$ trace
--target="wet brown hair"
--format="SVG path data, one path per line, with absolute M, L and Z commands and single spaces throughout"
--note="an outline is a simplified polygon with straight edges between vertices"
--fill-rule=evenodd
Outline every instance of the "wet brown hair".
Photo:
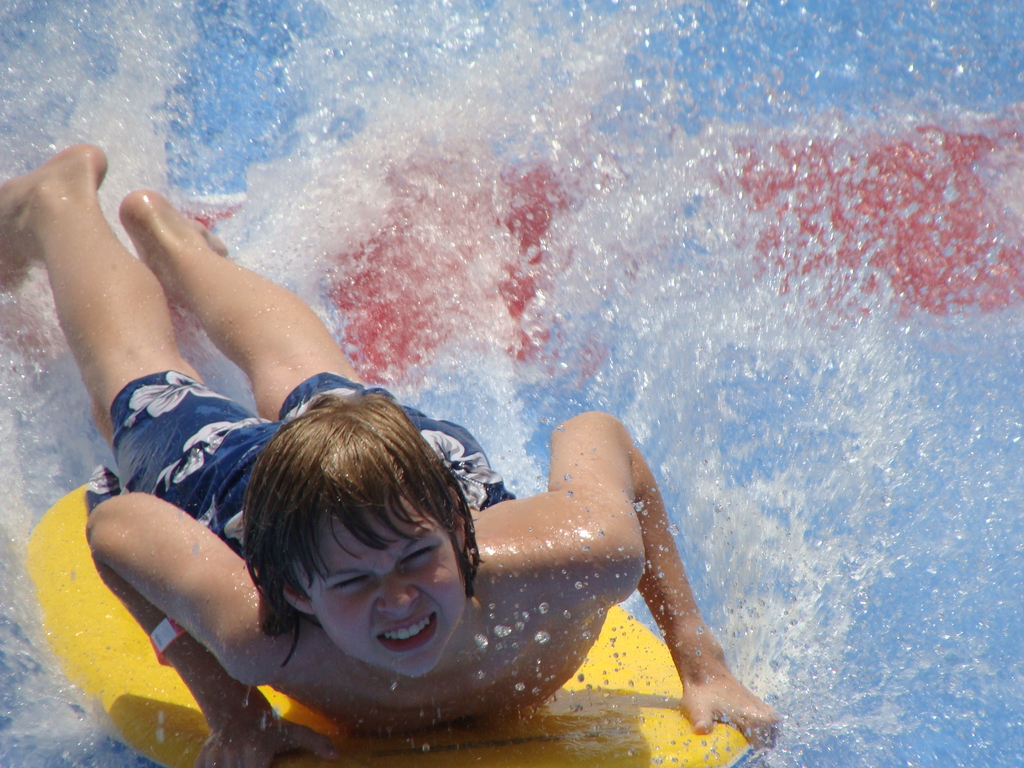
M 286 586 L 305 596 L 313 578 L 326 572 L 319 543 L 326 529 L 339 524 L 365 546 L 383 550 L 397 538 L 408 538 L 409 528 L 421 528 L 425 516 L 449 533 L 460 567 L 467 596 L 473 596 L 472 584 L 480 562 L 470 510 L 458 482 L 398 405 L 386 395 L 375 393 L 349 397 L 325 396 L 314 402 L 306 413 L 284 426 L 271 438 L 255 462 L 244 498 L 243 554 L 250 573 L 265 602 L 263 630 L 274 636 L 292 631 L 298 641 L 299 613 L 285 598 Z M 458 534 L 465 536 L 461 548 Z

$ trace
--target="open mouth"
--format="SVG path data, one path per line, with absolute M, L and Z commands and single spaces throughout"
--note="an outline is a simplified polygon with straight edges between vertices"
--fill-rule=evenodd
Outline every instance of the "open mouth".
M 386 649 L 397 652 L 404 652 L 417 649 L 426 644 L 435 635 L 437 622 L 436 613 L 431 613 L 430 615 L 407 627 L 396 630 L 378 634 L 377 638 Z

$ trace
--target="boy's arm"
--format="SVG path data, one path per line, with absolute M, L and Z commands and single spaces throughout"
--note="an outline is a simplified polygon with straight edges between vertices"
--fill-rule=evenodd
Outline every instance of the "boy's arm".
M 210 729 L 210 734 L 195 762 L 196 768 L 209 768 L 226 765 L 248 768 L 269 768 L 276 755 L 299 749 L 307 750 L 326 760 L 336 760 L 340 756 L 329 738 L 306 727 L 279 718 L 258 688 L 247 686 L 230 677 L 212 654 L 197 641 L 185 634 L 166 649 L 164 655 L 176 669 L 198 702 Z
M 684 687 L 683 707 L 697 733 L 709 732 L 715 721 L 730 722 L 758 747 L 772 744 L 779 716 L 737 681 L 728 669 L 722 649 L 700 615 L 671 532 L 665 507 L 650 468 L 619 421 L 605 414 L 588 413 L 571 420 L 552 436 L 551 491 L 574 491 L 577 496 L 599 494 L 631 500 L 639 523 L 644 553 L 644 569 L 638 587 L 665 638 Z
M 669 527 L 668 516 L 659 490 L 647 464 L 634 446 L 630 453 L 634 482 L 634 492 L 645 552 L 645 569 L 638 588 L 663 634 L 684 686 L 683 704 L 696 733 L 708 733 L 716 721 L 728 722 L 739 728 L 755 746 L 770 746 L 774 741 L 779 716 L 743 686 L 728 669 L 723 650 L 702 618 Z
M 202 617 L 225 599 L 215 585 L 226 584 L 248 603 L 251 599 L 228 558 L 204 556 L 204 549 L 195 536 L 209 548 L 219 543 L 232 559 L 242 562 L 212 534 L 213 542 L 205 541 L 201 531 L 193 530 L 181 517 L 204 530 L 202 526 L 167 503 L 143 494 L 128 494 L 103 503 L 89 516 L 88 533 L 99 573 L 148 635 L 167 615 L 180 616 L 179 623 L 199 628 Z M 262 692 L 233 678 L 213 653 L 187 633 L 167 647 L 164 654 L 182 678 L 200 706 L 211 732 L 196 762 L 197 768 L 226 764 L 257 768 L 269 766 L 276 754 L 305 748 L 328 760 L 338 757 L 330 739 L 309 729 L 277 718 Z M 200 579 L 209 579 L 210 605 L 187 611 L 188 591 L 165 603 L 176 604 L 178 614 L 155 606 L 162 592 L 174 592 L 185 547 L 188 551 L 186 568 Z M 159 579 L 161 570 L 165 571 L 166 582 L 150 596 L 142 591 L 148 583 Z M 250 612 L 236 609 L 235 622 Z M 232 640 L 222 637 L 221 646 L 228 649 Z M 255 643 L 248 643 L 248 650 L 260 655 Z M 135 587 L 131 577 L 137 579 L 141 589 Z

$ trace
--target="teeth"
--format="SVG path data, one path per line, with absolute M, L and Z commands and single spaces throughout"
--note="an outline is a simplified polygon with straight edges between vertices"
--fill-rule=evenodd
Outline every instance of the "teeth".
M 403 628 L 393 632 L 385 632 L 384 637 L 391 639 L 405 640 L 416 635 L 424 629 L 430 622 L 431 617 L 429 615 L 419 622 L 407 628 Z

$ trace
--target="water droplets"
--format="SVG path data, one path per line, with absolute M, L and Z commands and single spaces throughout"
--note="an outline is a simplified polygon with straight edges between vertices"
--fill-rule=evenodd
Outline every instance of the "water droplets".
M 566 496 L 571 498 L 572 497 L 574 496 L 574 493 L 571 489 L 566 492 Z
M 489 643 L 488 639 L 485 635 L 481 634 L 476 634 L 474 638 L 476 644 L 479 650 L 484 650 L 488 647 Z
M 516 691 L 521 691 L 525 690 L 525 684 L 521 682 L 517 682 L 514 687 Z
M 537 643 L 542 644 L 547 643 L 550 639 L 550 634 L 545 631 L 539 631 L 534 635 L 534 639 Z
M 508 626 L 498 624 L 494 628 L 494 632 L 495 636 L 500 637 L 506 637 L 511 634 L 512 628 Z
M 548 613 L 550 607 L 547 602 L 543 602 L 539 604 L 538 609 L 539 613 L 544 614 Z
M 566 482 L 568 482 L 572 481 L 572 478 L 570 474 L 566 473 L 565 473 L 563 477 Z

